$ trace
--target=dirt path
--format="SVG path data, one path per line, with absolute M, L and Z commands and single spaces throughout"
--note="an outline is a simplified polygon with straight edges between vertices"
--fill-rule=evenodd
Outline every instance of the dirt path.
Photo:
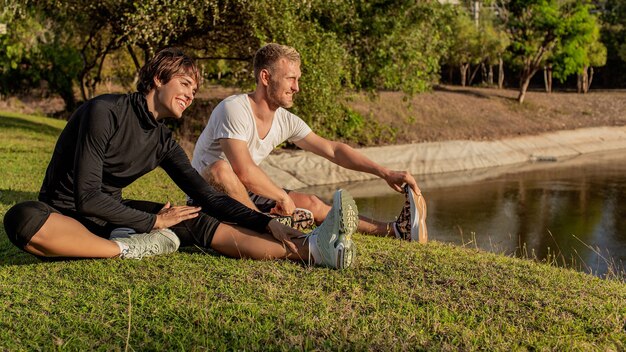
M 372 114 L 376 119 L 397 129 L 397 144 L 457 140 L 498 140 L 509 137 L 589 127 L 626 125 L 626 90 L 594 91 L 584 95 L 571 92 L 559 92 L 548 94 L 541 92 L 529 92 L 525 102 L 521 105 L 516 101 L 517 91 L 480 88 L 464 88 L 453 86 L 440 86 L 431 92 L 417 95 L 408 102 L 403 101 L 403 94 L 394 92 L 382 92 L 373 102 L 361 95 L 356 97 L 351 105 L 362 114 Z

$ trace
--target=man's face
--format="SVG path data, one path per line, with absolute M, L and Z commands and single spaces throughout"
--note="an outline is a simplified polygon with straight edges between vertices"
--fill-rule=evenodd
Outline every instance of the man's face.
M 278 107 L 289 108 L 293 106 L 293 95 L 299 91 L 299 84 L 298 82 L 301 75 L 300 63 L 287 60 L 288 59 L 280 59 L 270 76 L 268 87 L 268 103 L 272 106 L 276 108 Z

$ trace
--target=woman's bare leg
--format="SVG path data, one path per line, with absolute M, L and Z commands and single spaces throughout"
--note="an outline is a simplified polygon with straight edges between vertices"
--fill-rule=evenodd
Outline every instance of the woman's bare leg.
M 259 260 L 267 260 L 283 258 L 298 261 L 308 261 L 309 253 L 309 247 L 304 238 L 292 238 L 298 250 L 296 254 L 289 251 L 283 244 L 278 241 L 270 234 L 261 234 L 251 230 L 236 226 L 227 225 L 222 223 L 218 227 L 211 243 L 211 248 L 222 254 L 236 258 L 247 258 Z
M 48 257 L 70 257 L 93 258 L 110 258 L 120 255 L 120 248 L 115 242 L 99 237 L 92 233 L 78 221 L 70 217 L 52 212 L 44 224 L 25 247 L 25 250 L 36 255 Z

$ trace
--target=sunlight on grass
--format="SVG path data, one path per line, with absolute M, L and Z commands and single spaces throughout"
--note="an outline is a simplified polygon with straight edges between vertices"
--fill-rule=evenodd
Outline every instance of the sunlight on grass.
M 575 271 L 465 248 L 433 242 L 426 245 L 355 235 L 358 257 L 354 267 L 344 271 L 307 267 L 299 263 L 236 260 L 190 248 L 171 255 L 141 260 L 87 260 L 45 263 L 23 253 L 11 245 L 2 228 L 0 237 L 0 349 L 5 350 L 233 350 L 501 350 L 626 350 L 626 284 L 615 280 L 603 280 Z M 0 159 L 4 164 L 0 176 L 0 216 L 19 200 L 35 199 L 62 121 L 0 113 Z M 185 198 L 162 170 L 156 170 L 125 190 L 125 197 L 182 204 Z

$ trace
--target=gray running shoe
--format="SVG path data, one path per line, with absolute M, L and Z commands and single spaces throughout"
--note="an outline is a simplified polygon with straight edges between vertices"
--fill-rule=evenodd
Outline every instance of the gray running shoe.
M 394 224 L 394 228 L 396 232 L 396 237 L 409 241 L 419 241 L 419 243 L 426 243 L 428 239 L 426 220 L 427 210 L 425 200 L 422 195 L 416 195 L 408 185 L 404 185 L 405 198 L 406 197 L 405 203 L 398 218 Z
M 160 229 L 154 230 L 148 233 L 134 234 L 129 234 L 128 232 L 120 231 L 116 233 L 115 230 L 111 235 L 110 240 L 125 244 L 129 247 L 121 252 L 120 258 L 125 259 L 140 259 L 147 257 L 175 252 L 180 247 L 180 239 L 169 229 Z
M 345 191 L 340 189 L 336 191 L 333 197 L 333 205 L 324 222 L 310 233 L 315 236 L 322 262 L 316 264 L 339 269 L 344 269 L 350 267 L 356 255 L 356 248 L 351 239 L 351 235 L 356 231 L 358 224 L 358 209 L 352 197 Z

